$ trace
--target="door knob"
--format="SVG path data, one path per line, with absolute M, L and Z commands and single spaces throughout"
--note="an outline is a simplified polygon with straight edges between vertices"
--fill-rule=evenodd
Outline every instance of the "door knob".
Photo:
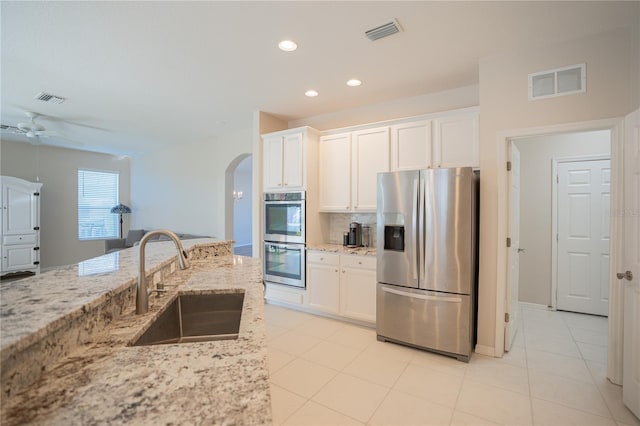
M 525 249 L 521 248 L 518 248 L 517 251 L 518 253 L 522 253 L 525 252 Z
M 630 281 L 633 279 L 633 275 L 631 271 L 629 270 L 625 271 L 627 272 L 621 273 L 617 273 L 616 275 L 618 279 L 625 279 L 629 281 Z

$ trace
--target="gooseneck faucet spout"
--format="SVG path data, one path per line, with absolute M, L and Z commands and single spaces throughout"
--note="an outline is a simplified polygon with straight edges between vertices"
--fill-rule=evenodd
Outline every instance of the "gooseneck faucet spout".
M 186 252 L 183 247 L 179 238 L 174 232 L 167 230 L 161 229 L 157 230 L 151 231 L 144 235 L 139 244 L 139 273 L 136 296 L 136 314 L 143 314 L 148 312 L 149 306 L 149 292 L 147 286 L 145 268 L 145 248 L 148 240 L 155 236 L 162 235 L 168 236 L 175 244 L 178 254 L 179 265 L 182 270 L 190 267 Z

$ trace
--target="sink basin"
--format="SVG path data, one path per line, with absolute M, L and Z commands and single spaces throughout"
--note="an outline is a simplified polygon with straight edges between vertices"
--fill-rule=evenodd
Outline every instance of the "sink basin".
M 244 297 L 244 292 L 236 293 L 200 294 L 183 294 L 178 296 L 138 339 L 134 342 L 132 346 L 152 345 L 236 339 L 238 336 Z

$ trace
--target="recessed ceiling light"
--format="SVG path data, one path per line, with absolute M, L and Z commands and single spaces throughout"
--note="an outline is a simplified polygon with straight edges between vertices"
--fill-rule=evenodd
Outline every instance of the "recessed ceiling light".
M 289 52 L 294 51 L 297 49 L 297 45 L 294 41 L 288 40 L 282 40 L 278 45 L 279 48 L 284 51 Z
M 356 79 L 351 79 L 346 82 L 346 84 L 349 86 L 354 87 L 359 86 L 363 83 L 360 80 Z
M 309 90 L 305 92 L 305 95 L 308 97 L 314 97 L 318 96 L 319 93 L 317 91 L 313 90 Z

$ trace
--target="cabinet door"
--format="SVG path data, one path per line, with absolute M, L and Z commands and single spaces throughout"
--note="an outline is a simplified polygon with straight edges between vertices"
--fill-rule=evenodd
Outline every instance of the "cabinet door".
M 376 319 L 376 274 L 375 270 L 365 269 L 360 269 L 349 267 L 343 267 L 341 273 L 341 313 L 343 316 L 364 321 L 375 323 Z
M 360 131 L 353 133 L 353 157 L 352 161 L 353 167 L 352 199 L 353 211 L 362 212 L 376 212 L 377 185 L 377 172 L 389 172 L 389 127 L 373 129 Z
M 423 169 L 431 167 L 431 157 L 432 145 L 431 138 L 432 128 L 431 121 L 420 121 L 393 126 L 391 129 L 391 171 Z
M 435 139 L 434 166 L 442 168 L 471 166 L 472 167 L 479 167 L 479 160 L 478 113 L 472 114 L 446 117 L 435 120 Z
M 37 251 L 34 250 L 35 245 L 4 245 L 2 251 L 2 273 L 14 271 L 18 271 L 33 270 L 38 266 L 33 263 L 37 261 Z
M 37 231 L 33 229 L 38 226 L 38 197 L 33 187 L 16 183 L 5 183 L 2 188 L 3 192 L 2 196 L 3 205 L 2 226 L 3 235 L 33 234 Z
M 338 212 L 346 212 L 351 210 L 351 134 L 339 134 L 322 137 L 319 144 L 319 160 L 318 164 L 319 170 L 319 207 L 320 211 Z
M 307 268 L 307 285 L 308 305 L 313 308 L 326 312 L 335 314 L 339 314 L 340 286 L 338 266 L 308 263 Z
M 304 180 L 303 143 L 303 133 L 297 133 L 283 137 L 283 159 L 282 166 L 283 186 L 287 189 L 304 189 L 305 184 Z
M 265 190 L 274 190 L 282 189 L 282 164 L 283 160 L 282 145 L 283 147 L 282 137 L 278 136 L 279 137 L 265 138 L 263 144 L 263 186 Z

